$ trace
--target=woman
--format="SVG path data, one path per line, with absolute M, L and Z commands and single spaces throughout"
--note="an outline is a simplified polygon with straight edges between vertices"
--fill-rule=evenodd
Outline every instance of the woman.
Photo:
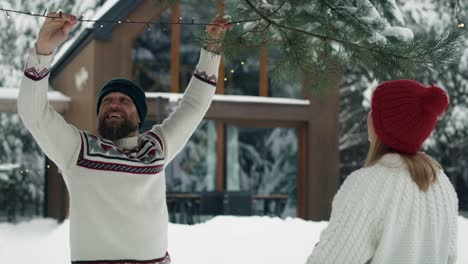
M 363 168 L 352 173 L 345 181 L 333 200 L 331 217 L 327 228 L 321 233 L 320 240 L 307 260 L 307 264 L 346 263 L 399 264 L 414 263 L 435 264 L 456 263 L 457 246 L 457 221 L 458 201 L 453 187 L 437 161 L 419 151 L 422 144 L 434 129 L 438 118 L 448 106 L 448 96 L 443 90 L 435 86 L 427 87 L 415 81 L 409 80 L 397 80 L 382 83 L 374 91 L 371 104 L 371 111 L 368 116 L 368 129 L 370 145 L 367 159 Z

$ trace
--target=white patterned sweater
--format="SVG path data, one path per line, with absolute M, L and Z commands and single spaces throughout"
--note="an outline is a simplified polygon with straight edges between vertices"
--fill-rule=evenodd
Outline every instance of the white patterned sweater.
M 377 264 L 451 264 L 456 263 L 457 248 L 457 230 L 458 200 L 452 185 L 444 172 L 440 171 L 437 181 L 425 192 L 420 191 L 412 179 L 403 161 L 398 154 L 386 154 L 375 165 L 355 171 L 347 178 L 334 198 L 332 205 L 332 211 L 328 227 L 321 232 L 320 240 L 307 260 L 307 264 L 362 264 L 366 263 Z
M 163 123 L 138 136 L 126 138 L 113 142 L 100 138 L 79 130 L 65 121 L 49 104 L 47 99 L 48 73 L 52 56 L 40 56 L 31 48 L 26 64 L 25 73 L 21 83 L 18 101 L 18 112 L 25 125 L 48 157 L 55 162 L 61 171 L 70 194 L 70 244 L 72 261 L 127 260 L 145 261 L 163 258 L 167 250 L 168 215 L 165 194 L 166 190 L 164 168 L 184 145 L 204 116 L 215 92 L 220 56 L 202 49 L 194 74 L 178 107 Z

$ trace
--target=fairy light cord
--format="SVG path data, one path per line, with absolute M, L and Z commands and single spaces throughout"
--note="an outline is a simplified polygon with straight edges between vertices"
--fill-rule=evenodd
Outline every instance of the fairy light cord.
M 119 20 L 112 20 L 90 19 L 85 19 L 82 14 L 77 20 L 81 22 L 95 23 L 100 24 L 102 28 L 104 24 L 143 24 L 148 27 L 151 25 L 173 25 L 173 24 L 184 25 L 201 26 L 214 25 L 216 24 L 195 22 L 195 16 L 189 22 L 183 21 L 182 17 L 179 18 L 177 22 L 157 22 L 147 21 Z M 47 15 L 47 10 L 46 8 L 42 14 L 27 11 L 15 10 L 10 9 L 0 8 L 0 11 L 3 11 L 9 19 L 11 18 L 10 14 L 13 13 L 19 14 L 36 17 L 53 18 L 57 18 L 62 16 L 61 10 L 58 17 L 54 16 Z M 228 24 L 239 25 L 242 23 L 259 21 L 265 19 L 262 17 L 246 20 L 232 21 Z M 264 17 L 268 17 L 272 15 L 278 11 L 276 10 Z
M 180 16 L 177 22 L 155 22 L 149 21 L 127 20 L 113 20 L 91 19 L 87 19 L 82 15 L 77 18 L 78 22 L 90 23 L 94 23 L 101 28 L 103 28 L 105 24 L 140 24 L 145 25 L 148 31 L 151 31 L 151 26 L 155 25 L 159 25 L 163 31 L 167 29 L 163 26 L 170 25 L 177 25 L 200 26 L 214 25 L 216 24 L 196 22 L 196 18 L 192 17 L 190 21 L 185 21 Z M 11 9 L 0 8 L 0 12 L 4 12 L 9 20 L 12 13 L 30 16 L 34 17 L 53 18 L 62 18 L 62 12 L 60 11 L 58 12 L 58 16 L 52 16 L 47 14 L 47 9 L 44 10 L 42 14 L 32 12 L 28 11 L 15 10 Z M 240 25 L 241 23 L 254 22 L 263 20 L 273 15 L 279 11 L 283 6 L 287 2 L 284 2 L 279 8 L 268 14 L 263 17 L 259 17 L 257 18 L 244 20 L 234 21 L 229 22 L 229 24 L 236 25 Z M 230 72 L 232 73 L 235 71 L 231 68 Z M 244 65 L 245 61 L 242 61 L 241 65 Z M 229 80 L 225 76 L 224 81 Z

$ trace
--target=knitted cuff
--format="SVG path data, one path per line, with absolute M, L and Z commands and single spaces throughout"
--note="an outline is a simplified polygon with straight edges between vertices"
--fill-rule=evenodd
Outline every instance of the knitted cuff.
M 29 49 L 24 72 L 25 76 L 34 81 L 38 81 L 48 76 L 51 63 L 53 59 L 53 55 L 37 55 L 35 47 Z

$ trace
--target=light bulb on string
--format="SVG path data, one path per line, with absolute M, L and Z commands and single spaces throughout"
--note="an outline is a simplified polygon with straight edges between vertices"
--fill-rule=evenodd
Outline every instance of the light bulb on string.
M 458 26 L 458 28 L 464 28 L 465 27 L 464 23 L 459 23 Z
M 41 17 L 50 18 L 55 18 L 59 17 L 59 18 L 63 19 L 63 11 L 59 9 L 55 15 L 56 16 L 48 15 L 48 8 L 38 12 L 29 11 L 29 10 L 24 11 L 20 10 L 12 10 L 8 9 L 0 8 L 0 11 L 4 11 L 8 19 L 12 18 L 10 13 L 16 13 L 29 16 Z M 127 19 L 117 20 L 109 20 L 89 19 L 85 19 L 83 13 L 77 19 L 78 21 L 87 23 L 90 22 L 97 23 L 96 28 L 103 28 L 105 23 L 111 23 L 112 27 L 115 24 L 133 23 L 144 24 L 142 25 L 149 24 L 156 24 L 150 21 L 137 21 L 131 22 Z M 171 25 L 175 24 L 190 25 L 211 25 L 208 23 L 196 23 L 196 17 L 192 16 L 191 20 L 183 21 L 183 17 L 180 16 L 173 20 L 163 24 Z M 228 23 L 234 25 L 239 25 L 245 21 L 237 21 L 235 22 Z M 166 28 L 162 27 L 162 31 L 167 31 Z

